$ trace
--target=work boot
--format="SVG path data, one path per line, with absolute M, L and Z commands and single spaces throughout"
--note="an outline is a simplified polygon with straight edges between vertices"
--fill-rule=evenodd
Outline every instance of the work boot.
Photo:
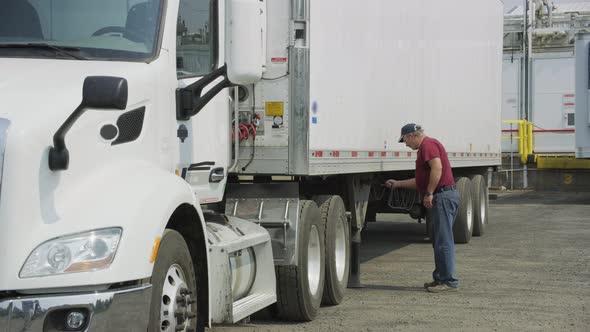
M 439 284 L 437 285 L 432 287 L 428 287 L 427 290 L 429 292 L 437 293 L 441 293 L 456 292 L 457 290 L 457 288 L 456 287 L 452 287 L 448 285 L 444 284 Z
M 440 284 L 436 281 L 432 281 L 430 282 L 425 282 L 424 284 L 424 288 L 427 289 L 430 287 L 434 287 Z

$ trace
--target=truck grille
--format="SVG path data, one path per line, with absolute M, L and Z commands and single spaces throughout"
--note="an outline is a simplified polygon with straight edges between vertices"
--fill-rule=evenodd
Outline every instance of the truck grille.
M 10 125 L 10 121 L 6 119 L 0 118 L 0 199 L 1 197 L 2 182 L 3 172 L 4 159 L 6 144 L 7 136 L 7 132 Z

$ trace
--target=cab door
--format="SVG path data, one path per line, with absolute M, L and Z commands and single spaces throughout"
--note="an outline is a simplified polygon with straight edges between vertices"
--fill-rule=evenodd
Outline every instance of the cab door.
M 193 189 L 200 204 L 207 204 L 222 201 L 227 175 L 231 160 L 231 145 L 229 89 L 225 88 L 220 92 L 201 110 L 188 120 L 177 120 L 177 135 L 180 139 L 178 168 L 183 176 Z M 222 55 L 223 51 L 218 21 L 223 18 L 219 16 L 218 0 L 180 0 L 176 34 L 176 64 L 179 89 L 185 88 L 209 75 L 224 64 Z M 203 94 L 222 81 L 224 77 L 219 77 L 204 87 Z

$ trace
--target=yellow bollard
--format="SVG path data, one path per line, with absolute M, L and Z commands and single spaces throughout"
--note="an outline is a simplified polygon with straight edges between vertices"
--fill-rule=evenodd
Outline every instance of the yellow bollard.
M 520 161 L 524 164 L 526 164 L 526 134 L 525 125 L 523 120 L 518 121 L 518 135 L 520 138 L 518 141 L 518 152 L 520 155 Z
M 518 125 L 518 136 L 502 136 L 502 139 L 518 139 L 518 152 L 520 156 L 522 164 L 526 164 L 528 160 L 528 156 L 533 154 L 533 123 L 525 120 L 502 120 L 503 123 L 514 123 Z
M 528 122 L 528 151 L 527 156 L 533 154 L 533 124 L 532 122 Z

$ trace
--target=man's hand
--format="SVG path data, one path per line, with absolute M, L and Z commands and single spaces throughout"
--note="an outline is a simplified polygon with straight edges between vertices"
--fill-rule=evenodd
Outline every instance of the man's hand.
M 423 201 L 424 208 L 425 207 L 429 209 L 433 207 L 433 195 L 427 195 L 429 196 L 424 196 Z
M 386 181 L 383 185 L 384 186 L 387 188 L 393 189 L 397 187 L 396 184 L 397 181 L 393 179 L 390 179 Z

